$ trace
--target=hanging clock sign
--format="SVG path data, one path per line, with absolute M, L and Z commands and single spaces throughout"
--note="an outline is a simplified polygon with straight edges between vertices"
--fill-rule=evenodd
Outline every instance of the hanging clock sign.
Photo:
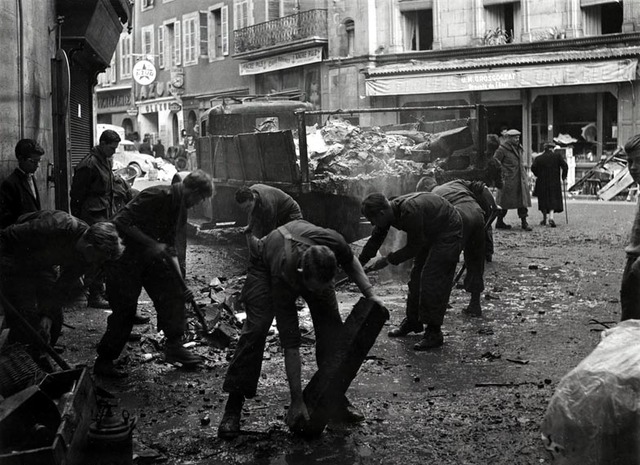
M 155 81 L 156 77 L 156 69 L 154 65 L 151 61 L 147 60 L 141 60 L 136 62 L 133 68 L 132 73 L 133 78 L 138 84 L 142 85 L 146 85 L 150 84 Z

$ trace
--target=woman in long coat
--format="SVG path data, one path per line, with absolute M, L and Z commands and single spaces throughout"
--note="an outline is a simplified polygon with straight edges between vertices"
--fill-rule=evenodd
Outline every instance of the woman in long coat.
M 498 229 L 511 229 L 510 225 L 504 223 L 504 219 L 509 209 L 517 209 L 517 214 L 521 221 L 522 229 L 526 231 L 532 231 L 527 222 L 528 207 L 531 207 L 531 197 L 529 187 L 528 178 L 524 162 L 524 155 L 522 147 L 520 144 L 520 132 L 512 128 L 505 133 L 505 139 L 495 153 L 494 158 L 498 160 L 502 165 L 503 185 L 502 189 L 499 189 L 496 198 L 496 203 L 502 208 L 495 226 Z
M 554 212 L 558 213 L 563 211 L 562 183 L 566 180 L 568 171 L 568 166 L 562 154 L 558 151 L 552 150 L 555 144 L 551 142 L 544 143 L 544 152 L 534 159 L 531 169 L 536 178 L 536 182 L 534 190 L 534 194 L 538 199 L 538 209 L 543 213 L 543 218 L 540 224 L 547 225 L 547 215 L 549 227 L 557 227 L 554 218 Z

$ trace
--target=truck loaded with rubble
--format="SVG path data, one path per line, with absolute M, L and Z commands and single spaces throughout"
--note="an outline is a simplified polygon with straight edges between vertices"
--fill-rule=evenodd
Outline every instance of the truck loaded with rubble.
M 312 111 L 308 103 L 288 100 L 224 102 L 206 112 L 201 121 L 201 135 L 196 144 L 198 166 L 213 175 L 217 193 L 212 202 L 211 215 L 213 222 L 241 224 L 247 219 L 234 200 L 234 194 L 239 186 L 261 183 L 280 188 L 297 199 L 307 220 L 339 231 L 350 241 L 363 237 L 365 228 L 361 228 L 360 201 L 370 192 L 381 192 L 390 197 L 415 191 L 418 181 L 427 174 L 433 175 L 439 184 L 455 178 L 482 180 L 492 186 L 496 173 L 490 156 L 485 155 L 486 137 L 485 108 L 480 106 L 391 108 L 330 111 Z M 457 119 L 425 121 L 419 120 L 413 123 L 363 127 L 352 124 L 345 116 L 360 113 L 382 113 L 386 115 L 419 110 L 435 116 L 442 110 L 466 109 L 471 116 Z

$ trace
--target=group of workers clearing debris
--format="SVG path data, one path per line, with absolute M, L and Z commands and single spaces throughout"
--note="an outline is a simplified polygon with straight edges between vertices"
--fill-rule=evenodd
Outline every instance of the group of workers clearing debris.
M 404 320 L 387 335 L 398 339 L 414 332 L 423 334 L 413 348 L 418 352 L 436 349 L 444 345 L 442 328 L 461 251 L 467 271 L 462 286 L 472 297 L 463 312 L 474 317 L 482 316 L 480 296 L 484 288 L 484 265 L 492 255 L 491 222 L 498 217 L 498 228 L 506 228 L 503 198 L 508 208 L 517 208 L 523 231 L 531 230 L 527 222 L 528 192 L 521 201 L 506 200 L 508 189 L 524 190 L 521 181 L 522 160 L 510 161 L 505 153 L 517 145 L 515 132 L 507 135 L 494 156 L 503 163 L 503 170 L 515 173 L 500 180 L 497 204 L 484 182 L 456 180 L 440 185 L 423 179 L 415 192 L 391 198 L 375 191 L 362 199 L 361 212 L 374 229 L 358 257 L 341 234 L 306 221 L 297 202 L 290 195 L 274 187 L 258 184 L 237 189 L 236 201 L 248 215 L 248 225 L 243 231 L 247 238 L 249 264 L 240 299 L 247 314 L 222 387 L 228 397 L 217 435 L 227 440 L 239 435 L 243 402 L 256 395 L 267 335 L 275 317 L 291 399 L 285 422 L 294 432 L 302 429 L 310 416 L 303 397 L 300 354 L 301 338 L 296 301 L 301 297 L 308 305 L 316 335 L 315 352 L 319 371 L 330 361 L 342 324 L 334 283 L 339 266 L 368 300 L 384 307 L 366 273 L 412 260 Z M 196 367 L 202 359 L 183 345 L 187 322 L 186 305 L 194 296 L 185 284 L 186 231 L 188 209 L 215 195 L 211 176 L 199 169 L 168 185 L 150 187 L 136 194 L 112 172 L 112 158 L 120 138 L 108 129 L 75 171 L 71 192 L 71 213 L 41 210 L 33 175 L 45 151 L 34 141 L 25 138 L 16 147 L 19 168 L 0 187 L 0 250 L 2 295 L 16 312 L 6 314 L 12 338 L 30 345 L 32 337 L 22 324 L 25 320 L 47 344 L 54 345 L 61 331 L 63 306 L 83 292 L 89 294 L 88 304 L 112 308 L 105 333 L 99 342 L 93 370 L 96 376 L 116 378 L 128 375 L 117 362 L 135 324 L 146 319 L 137 313 L 138 298 L 143 288 L 152 300 L 157 314 L 157 329 L 167 337 L 164 347 L 166 361 Z M 640 317 L 639 298 L 640 211 L 634 224 L 621 290 L 623 319 Z M 344 395 L 334 410 L 332 421 L 359 422 L 365 418 Z M 640 134 L 626 143 L 629 171 L 636 181 L 640 181 Z M 382 245 L 392 227 L 407 234 L 405 245 L 388 253 Z M 39 347 L 32 348 L 33 359 L 47 360 Z

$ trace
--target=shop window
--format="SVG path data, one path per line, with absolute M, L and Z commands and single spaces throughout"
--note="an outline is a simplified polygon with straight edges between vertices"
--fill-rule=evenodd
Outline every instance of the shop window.
M 433 28 L 433 9 L 421 9 L 423 10 L 403 11 L 402 13 L 404 20 L 404 33 L 405 41 L 404 46 L 405 50 L 431 50 L 433 46 L 434 33 Z
M 486 30 L 483 41 L 485 45 L 497 45 L 511 43 L 515 41 L 517 27 L 516 23 L 519 10 L 519 3 L 501 3 L 503 4 L 485 6 L 485 20 Z
M 400 112 L 399 119 L 401 124 L 412 123 L 417 123 L 420 125 L 419 129 L 431 131 L 430 126 L 423 124 L 438 121 L 469 118 L 471 115 L 471 109 L 459 109 L 454 110 L 448 109 L 446 110 L 426 110 L 404 111 Z M 419 107 L 448 106 L 453 106 L 468 105 L 468 102 L 464 100 L 448 100 L 444 101 L 425 101 L 407 102 L 402 108 Z
M 586 36 L 602 35 L 618 33 L 622 33 L 623 13 L 623 7 L 622 2 L 613 1 L 615 2 L 586 6 L 583 1 L 582 9 L 583 17 L 583 25 L 584 31 Z
M 208 52 L 209 60 L 211 61 L 222 58 L 229 54 L 228 44 L 229 40 L 228 39 L 229 34 L 228 29 L 228 6 L 218 5 L 210 8 L 208 16 Z

